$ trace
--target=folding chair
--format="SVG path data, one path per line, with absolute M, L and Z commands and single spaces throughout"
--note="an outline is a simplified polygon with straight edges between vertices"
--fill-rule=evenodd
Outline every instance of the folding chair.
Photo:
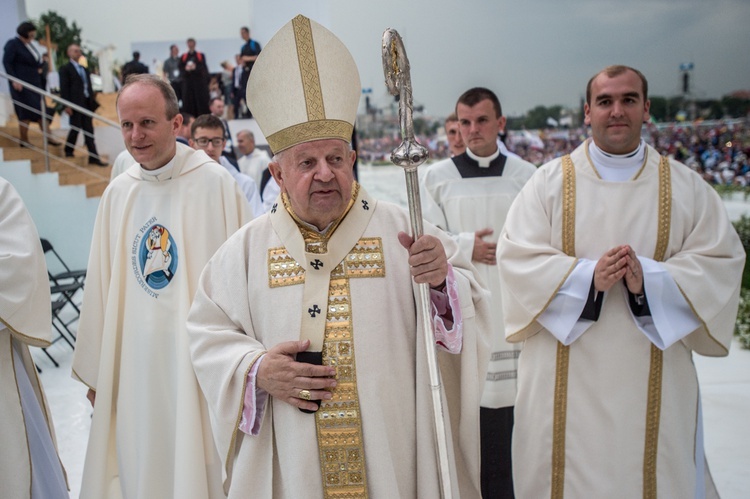
M 53 273 L 48 270 L 48 274 L 50 281 L 50 291 L 52 296 L 53 302 L 60 298 L 64 299 L 63 305 L 66 303 L 71 305 L 75 312 L 75 316 L 67 322 L 63 321 L 58 314 L 57 317 L 66 327 L 71 323 L 78 319 L 80 312 L 79 304 L 76 303 L 73 298 L 76 293 L 84 287 L 86 275 L 86 269 L 72 270 L 55 250 L 51 243 L 44 238 L 40 238 L 43 250 L 45 254 L 53 254 L 64 270 L 63 272 Z
M 66 271 L 54 274 L 49 272 L 50 279 L 57 284 L 61 284 L 60 281 L 69 279 L 75 282 L 80 282 L 82 288 L 86 275 L 86 269 L 72 270 L 69 267 L 55 250 L 50 242 L 44 238 L 40 238 L 43 250 L 45 255 L 50 252 L 55 256 L 57 260 Z
M 65 307 L 67 300 L 61 297 L 51 302 L 52 321 L 52 325 L 58 333 L 58 337 L 51 342 L 50 346 L 63 339 L 73 350 L 74 346 L 70 339 L 64 334 L 63 329 L 67 332 L 71 339 L 75 342 L 75 336 L 64 321 L 59 316 L 60 311 Z M 47 347 L 41 349 L 56 367 L 60 367 L 58 363 L 54 358 L 47 350 Z

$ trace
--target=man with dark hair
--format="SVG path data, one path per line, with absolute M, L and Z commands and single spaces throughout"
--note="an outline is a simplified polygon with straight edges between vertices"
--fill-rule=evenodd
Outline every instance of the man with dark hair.
M 498 148 L 498 133 L 504 129 L 506 122 L 498 97 L 489 89 L 477 87 L 464 92 L 457 101 L 456 112 L 460 133 L 466 148 L 465 152 L 427 168 L 422 175 L 422 205 L 424 218 L 451 234 L 467 259 L 471 259 L 492 293 L 492 328 L 493 346 L 481 401 L 481 420 L 482 494 L 488 498 L 513 498 L 511 458 L 511 440 L 513 424 L 513 408 L 516 395 L 516 373 L 520 348 L 510 345 L 505 341 L 501 299 L 502 282 L 497 271 L 495 253 L 497 240 L 503 227 L 509 208 L 515 197 L 536 169 L 533 165 L 518 158 L 505 155 Z
M 447 140 L 451 156 L 453 157 L 458 156 L 464 153 L 466 149 L 466 146 L 461 135 L 458 118 L 455 113 L 452 113 L 446 118 L 444 126 Z
M 240 34 L 244 42 L 241 48 L 240 55 L 240 60 L 243 66 L 243 70 L 241 84 L 241 95 L 246 95 L 247 82 L 256 60 L 261 51 L 261 45 L 257 41 L 250 38 L 250 31 L 248 27 L 242 27 L 240 30 Z M 252 117 L 252 114 L 248 111 L 248 117 Z M 249 106 L 249 104 L 246 100 L 246 105 Z
M 196 40 L 190 37 L 187 41 L 188 51 L 182 54 L 180 58 L 180 69 L 182 80 L 182 110 L 196 116 L 209 113 L 209 71 L 204 53 L 196 50 Z
M 176 140 L 182 144 L 189 145 L 189 141 L 191 137 L 191 131 L 192 125 L 196 118 L 192 115 L 185 112 L 181 112 L 182 119 L 182 123 L 177 132 Z
M 70 61 L 60 69 L 60 97 L 93 112 L 98 108 L 88 69 L 79 64 L 82 53 L 80 46 L 72 43 L 66 50 Z M 67 106 L 64 112 L 69 115 L 70 128 L 65 145 L 65 157 L 73 157 L 79 131 L 83 133 L 83 139 L 88 151 L 89 159 L 89 164 L 105 167 L 107 163 L 101 160 L 96 148 L 92 118 Z
M 154 75 L 133 75 L 119 92 L 116 104 L 125 146 L 136 162 L 109 183 L 99 205 L 88 267 L 88 276 L 73 363 L 73 376 L 89 387 L 88 396 L 94 408 L 83 474 L 81 497 L 225 498 L 221 483 L 222 472 L 208 425 L 205 401 L 198 387 L 190 361 L 186 341 L 185 322 L 201 270 L 210 257 L 230 235 L 253 216 L 234 179 L 204 153 L 179 143 L 174 139 L 182 121 L 175 94 L 168 82 Z
M 510 211 L 497 251 L 502 281 L 507 340 L 524 343 L 519 370 L 519 390 L 513 446 L 514 480 L 519 497 L 694 497 L 715 497 L 703 450 L 701 403 L 693 355 L 727 356 L 734 328 L 745 254 L 718 195 L 697 173 L 659 153 L 641 139 L 642 124 L 650 119 L 646 80 L 638 70 L 624 66 L 609 66 L 589 80 L 584 114 L 592 136 L 571 153 L 542 166 L 520 193 Z
M 144 64 L 140 62 L 140 51 L 134 51 L 132 55 L 133 59 L 125 64 L 123 66 L 121 70 L 121 81 L 123 84 L 126 83 L 127 77 L 133 74 L 145 74 L 149 73 L 148 67 Z
M 223 153 L 226 140 L 222 133 L 224 129 L 222 122 L 219 118 L 211 114 L 199 116 L 191 125 L 191 136 L 189 145 L 195 149 L 202 150 L 213 160 L 223 166 L 232 176 L 240 187 L 250 205 L 255 217 L 259 216 L 265 212 L 258 187 L 252 178 L 240 172 Z

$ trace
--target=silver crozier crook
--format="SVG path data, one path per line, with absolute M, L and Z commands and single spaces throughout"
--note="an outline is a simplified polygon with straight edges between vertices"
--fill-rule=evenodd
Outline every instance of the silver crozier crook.
M 382 41 L 382 56 L 386 84 L 391 95 L 399 95 L 399 112 L 402 142 L 391 154 L 391 162 L 404 168 L 405 172 L 412 234 L 414 241 L 423 234 L 422 218 L 417 169 L 428 157 L 428 151 L 416 141 L 413 128 L 413 119 L 412 94 L 409 63 L 401 37 L 395 29 L 385 29 Z M 452 498 L 452 491 L 446 429 L 441 391 L 442 384 L 437 363 L 431 308 L 429 284 L 423 282 L 419 287 L 420 310 L 423 327 L 434 415 L 441 489 L 443 498 Z

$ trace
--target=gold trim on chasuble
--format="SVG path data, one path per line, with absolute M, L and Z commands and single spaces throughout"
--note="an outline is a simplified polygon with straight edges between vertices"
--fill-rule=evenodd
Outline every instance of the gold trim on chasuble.
M 336 366 L 338 384 L 332 391 L 333 399 L 324 400 L 315 415 L 324 497 L 332 499 L 368 498 L 365 459 L 357 385 L 349 278 L 385 277 L 385 265 L 381 238 L 360 238 L 354 247 L 331 273 L 330 279 L 323 349 L 323 365 Z M 305 283 L 305 269 L 289 255 L 285 248 L 272 248 L 268 252 L 269 286 L 278 287 Z M 321 244 L 306 238 L 306 246 Z
M 663 359 L 663 352 L 652 344 L 648 388 L 643 476 L 643 499 L 655 499 L 657 495 L 656 480 L 657 452 L 660 418 Z M 564 495 L 565 459 L 565 442 L 569 356 L 569 348 L 558 341 L 554 400 L 551 499 L 561 499 Z M 659 168 L 659 189 L 657 241 L 653 260 L 663 261 L 665 256 L 669 240 L 671 216 L 671 185 L 669 160 L 662 156 Z M 575 256 L 575 168 L 569 154 L 562 157 L 563 185 L 563 218 L 562 235 L 563 251 L 570 256 Z
M 657 455 L 660 424 L 660 414 L 662 393 L 663 351 L 651 343 L 651 357 L 649 374 L 646 419 L 646 429 L 644 450 L 643 479 L 643 499 L 657 499 Z M 667 157 L 661 156 L 659 168 L 659 194 L 657 240 L 653 258 L 656 261 L 664 261 L 669 240 L 671 225 L 671 179 L 670 164 Z
M 554 410 L 553 421 L 552 469 L 551 484 L 551 499 L 562 499 L 564 492 L 565 466 L 565 450 L 567 403 L 567 395 L 570 348 L 559 341 L 557 345 L 555 387 L 553 405 Z M 562 185 L 563 194 L 562 231 L 562 251 L 569 256 L 575 257 L 575 207 L 576 201 L 575 168 L 570 155 L 565 155 L 562 159 L 563 180 Z

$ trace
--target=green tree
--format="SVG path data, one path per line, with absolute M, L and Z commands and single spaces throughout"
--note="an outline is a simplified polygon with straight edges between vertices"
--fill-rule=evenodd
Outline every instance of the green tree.
M 699 116 L 705 119 L 719 119 L 723 118 L 724 114 L 723 107 L 720 101 L 713 99 L 704 100 L 696 101 L 696 106 L 698 110 Z
M 653 96 L 649 98 L 651 103 L 650 108 L 650 114 L 653 119 L 657 121 L 666 121 L 668 113 L 668 103 L 666 98 L 658 96 Z
M 723 97 L 721 103 L 726 114 L 731 117 L 735 118 L 747 116 L 750 111 L 750 99 L 745 99 L 728 95 Z
M 51 42 L 56 45 L 55 53 L 56 69 L 58 69 L 69 61 L 66 53 L 68 45 L 75 44 L 81 45 L 81 34 L 82 30 L 75 21 L 69 26 L 66 19 L 53 10 L 49 10 L 41 15 L 34 23 L 37 28 L 37 38 L 43 43 L 46 39 L 46 28 L 49 27 Z M 91 72 L 98 72 L 98 60 L 89 49 L 82 46 L 82 51 L 88 62 L 88 67 Z
M 525 117 L 521 116 L 507 116 L 506 121 L 506 130 L 523 130 L 525 123 Z

